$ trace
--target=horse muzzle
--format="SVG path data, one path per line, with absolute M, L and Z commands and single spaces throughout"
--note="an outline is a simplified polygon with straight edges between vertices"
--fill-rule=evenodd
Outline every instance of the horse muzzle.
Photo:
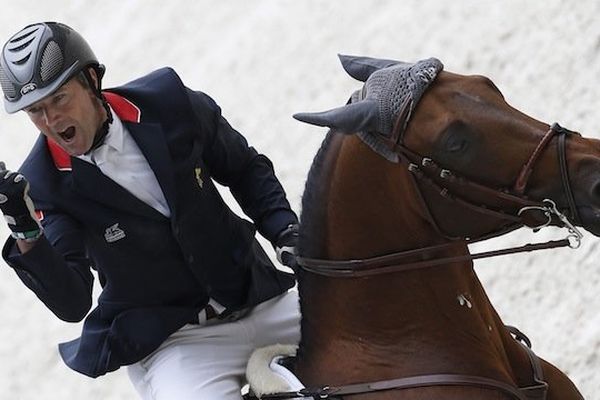
M 594 207 L 588 206 L 582 206 L 578 208 L 581 226 L 586 230 L 591 233 L 595 236 L 600 237 L 600 209 Z

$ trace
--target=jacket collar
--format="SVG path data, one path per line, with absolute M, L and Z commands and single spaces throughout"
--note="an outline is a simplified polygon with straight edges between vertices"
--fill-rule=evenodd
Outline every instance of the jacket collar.
M 136 124 L 140 123 L 141 119 L 141 110 L 133 103 L 127 99 L 115 93 L 109 92 L 103 92 L 104 97 L 112 109 L 121 121 Z M 64 150 L 55 142 L 47 137 L 47 143 L 49 151 L 55 166 L 60 171 L 72 171 L 71 156 Z

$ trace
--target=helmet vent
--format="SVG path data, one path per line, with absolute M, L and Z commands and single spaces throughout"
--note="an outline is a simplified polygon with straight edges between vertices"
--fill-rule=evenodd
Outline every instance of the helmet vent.
M 2 90 L 7 98 L 13 98 L 17 95 L 15 87 L 11 81 L 5 73 L 3 68 L 0 65 L 0 83 Z
M 10 40 L 9 43 L 16 43 L 30 36 L 35 33 L 36 33 L 41 29 L 38 27 L 30 27 L 29 29 L 25 28 L 24 30 L 24 34 Z M 31 40 L 35 39 L 35 36 L 34 36 Z
M 40 71 L 40 75 L 43 81 L 45 82 L 51 79 L 58 73 L 61 71 L 63 65 L 64 59 L 62 52 L 58 44 L 53 41 L 49 41 L 43 53 L 41 60 Z
M 8 51 L 16 53 L 24 49 L 32 43 L 35 39 L 35 37 L 18 46 L 14 48 L 7 48 Z
M 26 63 L 29 59 L 31 55 L 31 53 L 30 53 L 23 58 L 19 60 L 13 61 L 12 63 L 16 65 L 22 65 Z

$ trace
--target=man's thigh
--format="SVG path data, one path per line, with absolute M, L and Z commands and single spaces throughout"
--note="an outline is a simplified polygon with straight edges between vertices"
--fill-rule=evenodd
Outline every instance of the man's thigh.
M 297 344 L 300 339 L 300 316 L 298 294 L 296 290 L 291 290 L 282 295 L 258 305 L 252 311 L 249 315 L 239 322 L 245 325 L 252 335 L 252 345 L 253 349 L 267 346 L 273 344 Z
M 143 400 L 165 400 L 176 399 L 180 400 L 213 399 L 240 400 L 240 390 L 243 383 L 246 364 L 250 347 L 245 339 L 245 335 L 229 323 L 201 327 L 193 325 L 187 325 L 167 339 L 161 347 L 151 355 L 140 362 L 128 367 L 129 377 Z

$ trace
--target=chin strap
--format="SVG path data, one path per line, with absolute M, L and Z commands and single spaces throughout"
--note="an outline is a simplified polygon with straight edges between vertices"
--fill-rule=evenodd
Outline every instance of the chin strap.
M 107 118 L 100 127 L 95 134 L 93 142 L 89 150 L 83 154 L 87 155 L 102 145 L 108 133 L 110 125 L 113 121 L 112 113 L 107 102 L 102 95 L 102 104 L 107 114 Z
M 101 81 L 99 77 L 98 79 L 97 86 L 90 73 L 89 69 L 85 68 L 81 72 L 85 78 L 95 95 L 101 102 L 106 112 L 107 118 L 100 127 L 95 134 L 93 142 L 89 150 L 83 154 L 87 155 L 102 145 L 108 133 L 109 129 L 109 125 L 113 122 L 113 118 L 111 110 L 105 98 L 102 94 L 101 87 Z M 100 76 L 98 73 L 98 77 Z

